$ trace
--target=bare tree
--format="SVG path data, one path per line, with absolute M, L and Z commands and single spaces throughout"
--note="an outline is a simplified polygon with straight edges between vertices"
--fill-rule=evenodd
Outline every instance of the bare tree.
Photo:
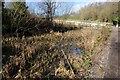
M 51 21 L 52 21 L 55 14 L 55 12 L 56 8 L 60 5 L 56 4 L 58 3 L 52 0 L 45 0 L 39 3 L 38 4 L 40 12 L 41 10 L 40 15 L 45 17 L 46 20 Z
M 63 16 L 64 14 L 64 19 L 65 17 L 66 19 L 71 12 L 72 8 L 73 5 L 69 3 L 63 2 L 56 2 L 53 0 L 43 0 L 42 2 L 38 3 L 40 13 L 39 11 L 39 14 L 40 16 L 44 16 L 45 19 L 49 21 L 52 21 L 53 19 L 56 15 L 59 16 Z

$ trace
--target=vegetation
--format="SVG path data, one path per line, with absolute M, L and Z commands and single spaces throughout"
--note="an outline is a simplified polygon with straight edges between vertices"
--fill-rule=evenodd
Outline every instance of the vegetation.
M 24 29 L 25 31 L 28 26 L 26 26 L 26 23 L 28 25 L 28 23 L 27 23 L 29 19 L 27 18 L 29 18 L 29 14 L 25 5 L 25 3 L 21 3 L 17 2 L 15 3 L 13 3 L 13 7 L 11 9 L 3 8 L 2 20 L 3 22 L 3 29 L 2 27 L 3 31 L 3 35 L 6 34 L 10 34 L 14 33 L 13 34 L 15 33 L 17 35 L 19 34 L 17 33 L 24 32 Z
M 90 68 L 95 64 L 91 61 L 96 53 L 97 54 L 100 50 L 102 45 L 105 44 L 109 37 L 111 31 L 109 26 L 100 27 L 99 29 L 91 28 L 93 27 L 87 28 L 78 28 L 74 25 L 70 24 L 56 23 L 52 21 L 53 17 L 52 12 L 48 13 L 46 18 L 50 18 L 49 19 L 45 19 L 41 18 L 44 16 L 38 16 L 34 14 L 30 14 L 30 13 L 27 6 L 26 6 L 25 2 L 14 2 L 12 8 L 5 8 L 3 4 L 2 18 L 3 24 L 2 23 L 2 28 L 3 34 L 1 42 L 2 42 L 2 74 L 3 78 L 45 78 L 85 78 L 89 77 L 90 71 L 89 72 Z M 46 8 L 44 5 L 43 8 L 47 9 L 48 11 L 51 7 L 53 3 L 46 2 L 41 4 L 47 4 Z M 50 11 L 54 11 L 54 8 L 53 10 Z
M 109 22 L 113 22 L 115 18 L 116 19 L 118 16 L 119 18 L 119 12 L 118 8 L 119 2 L 95 2 L 97 3 L 92 3 L 87 5 L 83 7 L 79 10 L 79 14 L 73 13 L 70 14 L 70 16 L 69 14 L 67 18 L 69 19 L 78 20 L 89 20 L 94 21 Z M 64 17 L 66 16 L 61 16 Z
M 100 45 L 101 47 L 103 43 L 105 43 L 109 35 L 110 35 L 109 30 L 110 29 L 104 28 L 106 29 L 103 28 L 99 30 L 84 29 L 82 30 L 74 30 L 63 33 L 54 32 L 50 34 L 44 34 L 39 36 L 35 36 L 19 39 L 21 38 L 13 37 L 3 38 L 2 42 L 3 44 L 3 78 L 31 78 L 50 77 L 64 77 L 68 78 L 81 77 L 79 78 L 89 77 L 89 76 L 88 72 L 93 63 L 92 62 L 92 56 L 99 51 Z M 77 42 L 73 45 L 75 45 L 74 49 L 77 48 L 78 48 L 85 51 L 84 52 L 83 55 L 74 53 L 73 51 L 71 54 L 71 50 L 69 47 L 75 42 Z M 67 57 L 67 58 L 71 65 L 74 72 L 74 74 L 72 74 L 70 67 L 66 61 L 66 60 L 61 50 L 62 49 Z
M 120 25 L 120 17 L 116 17 L 118 18 L 113 19 L 113 24 L 116 25 L 118 25 L 116 24 Z

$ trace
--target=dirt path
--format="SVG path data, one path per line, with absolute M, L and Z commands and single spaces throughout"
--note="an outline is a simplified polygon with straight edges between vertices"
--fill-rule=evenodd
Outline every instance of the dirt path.
M 120 50 L 120 44 L 119 46 L 120 42 L 119 38 L 120 36 L 120 27 L 119 29 L 117 28 L 113 28 L 113 31 L 111 37 L 110 51 L 108 58 L 108 61 L 107 66 L 105 72 L 104 78 L 118 78 L 120 76 L 119 73 L 120 73 L 119 70 L 119 65 L 118 61 L 119 55 L 118 56 L 119 52 L 118 50 Z
M 118 40 L 118 36 L 120 36 L 120 29 L 116 28 L 113 28 L 112 31 L 111 35 L 107 44 L 103 46 L 103 47 L 100 53 L 96 55 L 96 57 L 94 61 L 95 65 L 94 63 L 95 66 L 91 69 L 92 75 L 91 73 L 90 77 L 95 78 L 118 78 L 118 76 L 120 76 L 118 69 L 119 68 L 120 70 L 120 67 L 117 66 L 119 66 L 118 63 L 118 55 L 119 51 L 117 50 L 120 50 L 120 45 L 117 44 L 120 44 L 120 40 Z

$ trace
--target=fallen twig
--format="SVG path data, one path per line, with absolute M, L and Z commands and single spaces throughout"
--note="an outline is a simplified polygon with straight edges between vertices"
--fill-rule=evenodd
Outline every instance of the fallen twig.
M 68 59 L 67 58 L 67 57 L 64 52 L 62 48 L 61 50 L 65 58 L 66 59 L 71 71 L 72 71 L 73 76 L 75 76 L 74 72 L 70 63 Z

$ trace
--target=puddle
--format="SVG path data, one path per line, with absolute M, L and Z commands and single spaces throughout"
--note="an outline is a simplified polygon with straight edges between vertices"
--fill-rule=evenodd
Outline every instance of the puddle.
M 75 41 L 70 41 L 72 42 L 68 41 L 69 42 L 63 41 L 60 41 L 56 42 L 56 49 L 58 50 L 62 50 L 60 49 L 65 50 L 63 51 L 67 54 L 71 54 L 82 55 L 85 53 L 85 49 L 84 48 L 80 48 L 76 45 Z

